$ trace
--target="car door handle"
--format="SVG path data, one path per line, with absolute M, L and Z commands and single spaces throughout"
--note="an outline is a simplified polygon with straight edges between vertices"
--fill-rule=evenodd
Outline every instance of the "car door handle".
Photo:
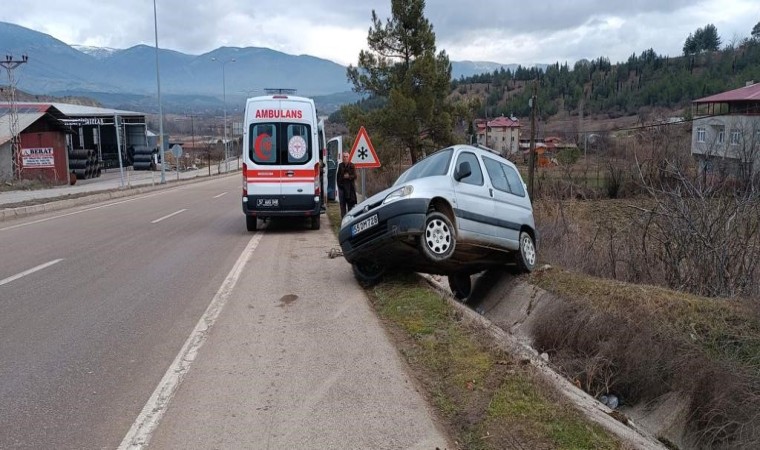
M 492 197 L 494 197 L 494 193 L 493 188 L 489 188 L 489 191 L 490 197 L 494 198 Z
M 293 177 L 294 176 L 294 172 L 295 171 L 290 170 L 286 171 L 286 175 L 289 177 Z

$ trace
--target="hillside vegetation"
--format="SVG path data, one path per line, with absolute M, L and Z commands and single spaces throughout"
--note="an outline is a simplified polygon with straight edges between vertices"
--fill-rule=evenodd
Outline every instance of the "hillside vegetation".
M 549 65 L 544 72 L 535 68 L 518 67 L 515 71 L 504 70 L 457 80 L 452 83 L 453 98 L 479 99 L 474 113 L 477 117 L 507 115 L 526 116 L 530 115 L 529 100 L 532 89 L 525 89 L 537 79 L 537 101 L 539 116 L 544 120 L 564 112 L 575 116 L 583 109 L 584 114 L 605 114 L 611 117 L 638 114 L 644 108 L 656 108 L 679 109 L 688 106 L 692 100 L 743 86 L 748 81 L 760 81 L 760 40 L 749 39 L 736 46 L 729 46 L 722 50 L 676 57 L 660 56 L 652 49 L 631 55 L 626 62 L 612 65 L 607 57 L 600 57 L 592 61 L 583 60 L 576 62 L 572 68 L 566 63 Z

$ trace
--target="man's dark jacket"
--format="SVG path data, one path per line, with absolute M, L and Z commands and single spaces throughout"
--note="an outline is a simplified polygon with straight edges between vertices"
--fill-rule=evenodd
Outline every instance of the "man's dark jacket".
M 355 187 L 356 171 L 354 164 L 350 163 L 345 164 L 342 162 L 338 164 L 337 173 L 337 181 L 340 197 L 346 200 L 346 203 L 355 204 L 357 203 L 357 196 Z M 344 179 L 344 173 L 348 173 L 349 177 Z

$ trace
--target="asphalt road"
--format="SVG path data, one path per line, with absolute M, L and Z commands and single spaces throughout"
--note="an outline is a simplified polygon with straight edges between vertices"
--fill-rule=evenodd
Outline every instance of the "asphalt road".
M 173 188 L 131 198 L 0 224 L 0 448 L 115 448 L 151 442 L 151 448 L 349 448 L 442 448 L 448 446 L 360 290 L 351 277 L 350 267 L 341 259 L 327 259 L 327 250 L 337 245 L 324 216 L 322 231 L 308 231 L 306 221 L 298 225 L 272 223 L 263 233 L 247 233 L 239 206 L 239 177 L 228 177 Z

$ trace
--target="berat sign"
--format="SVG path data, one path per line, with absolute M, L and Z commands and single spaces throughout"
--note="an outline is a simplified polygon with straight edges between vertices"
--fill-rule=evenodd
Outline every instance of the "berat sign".
M 270 119 L 283 118 L 302 119 L 302 110 L 290 110 L 268 109 L 263 110 L 256 110 L 255 117 L 257 119 Z

